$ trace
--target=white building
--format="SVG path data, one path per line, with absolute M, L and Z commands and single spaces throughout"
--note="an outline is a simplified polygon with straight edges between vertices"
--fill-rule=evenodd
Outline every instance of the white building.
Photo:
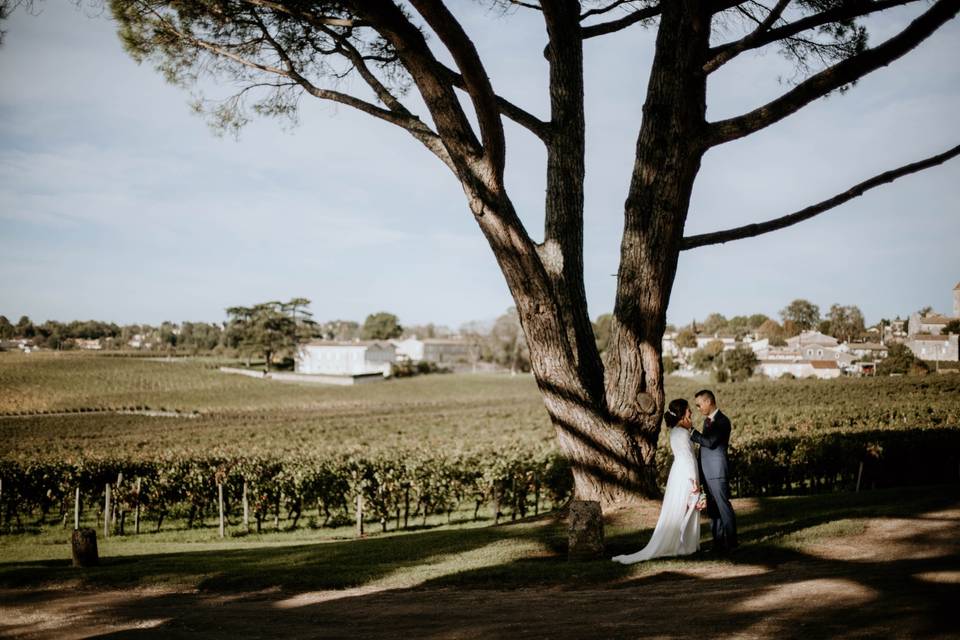
M 953 318 L 937 314 L 929 314 L 922 316 L 918 313 L 913 313 L 910 318 L 908 327 L 908 335 L 911 337 L 921 334 L 940 335 L 943 331 L 945 327 Z
M 451 364 L 468 362 L 470 358 L 470 344 L 464 340 L 456 339 L 440 339 L 436 338 L 418 339 L 417 335 L 403 340 L 395 340 L 391 341 L 396 350 L 396 357 L 405 358 L 413 362 L 425 361 L 440 364 Z
M 869 342 L 864 343 L 852 343 L 847 346 L 850 353 L 860 359 L 867 359 L 882 360 L 888 356 L 888 347 L 884 344 Z
M 705 347 L 712 342 L 718 341 L 723 344 L 723 350 L 726 351 L 734 350 L 737 345 L 737 340 L 733 337 L 720 337 L 714 336 L 696 335 L 697 349 L 700 349 Z
M 78 338 L 73 340 L 77 348 L 89 350 L 102 350 L 102 345 L 100 339 L 84 339 Z
M 798 335 L 787 339 L 786 341 L 788 348 L 797 349 L 816 345 L 824 347 L 835 348 L 839 346 L 838 340 L 834 337 L 823 334 L 818 331 L 804 331 Z
M 916 357 L 928 361 L 946 361 L 955 362 L 960 360 L 960 352 L 958 352 L 958 334 L 949 335 L 914 335 L 904 343 L 913 353 Z
M 313 341 L 299 346 L 295 359 L 295 372 L 303 374 L 315 374 L 345 376 L 366 376 L 378 374 L 385 377 L 390 375 L 392 365 L 396 357 L 396 348 L 387 341 L 361 341 L 347 342 L 325 341 Z
M 790 361 L 784 360 L 761 360 L 758 367 L 758 371 L 771 378 L 779 378 L 785 374 L 789 374 L 797 378 L 806 378 L 815 377 L 821 379 L 830 379 L 840 377 L 842 372 L 836 361 L 828 360 Z

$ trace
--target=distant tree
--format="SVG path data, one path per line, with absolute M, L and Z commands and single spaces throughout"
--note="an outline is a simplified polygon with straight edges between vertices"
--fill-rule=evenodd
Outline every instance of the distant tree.
M 359 323 L 349 320 L 333 320 L 322 323 L 318 325 L 318 334 L 326 340 L 351 341 L 360 337 L 361 330 Z
M 675 339 L 676 345 L 680 348 L 696 348 L 697 342 L 695 333 L 690 329 L 685 328 L 680 331 Z
M 281 311 L 289 316 L 296 326 L 297 341 L 302 342 L 320 336 L 320 329 L 318 323 L 313 320 L 313 313 L 306 308 L 312 303 L 309 299 L 302 297 L 298 297 L 281 304 Z
M 165 321 L 161 323 L 159 330 L 159 339 L 161 346 L 170 349 L 177 347 L 179 328 L 175 323 L 169 321 Z
M 25 338 L 31 338 L 35 336 L 35 329 L 34 325 L 28 316 L 22 315 L 15 326 L 15 333 L 16 337 Z
M 943 334 L 960 334 L 960 319 L 953 319 L 947 323 L 944 327 L 942 331 Z
M 177 345 L 178 349 L 182 348 L 194 353 L 212 351 L 221 343 L 223 331 L 219 325 L 204 323 L 183 322 L 180 328 L 180 333 L 177 337 Z
M 763 314 L 755 314 L 749 317 L 740 315 L 732 317 L 728 322 L 725 330 L 739 339 L 750 333 L 755 332 L 769 318 Z
M 403 328 L 400 324 L 396 315 L 386 312 L 380 312 L 368 315 L 364 323 L 361 333 L 361 339 L 368 340 L 385 340 L 399 337 L 403 332 Z
M 794 337 L 800 334 L 803 330 L 797 323 L 791 320 L 785 320 L 783 323 L 784 333 L 784 337 L 789 338 Z
M 725 316 L 719 313 L 710 313 L 701 325 L 702 332 L 708 335 L 713 335 L 726 328 L 728 322 Z
M 505 314 L 501 315 L 494 324 L 491 334 L 493 341 L 495 361 L 500 365 L 509 367 L 512 374 L 518 371 L 530 371 L 529 352 L 524 334 L 516 307 L 510 307 Z
M 817 326 L 821 320 L 819 307 L 808 300 L 802 299 L 796 299 L 780 312 L 781 317 L 785 324 L 790 321 L 801 331 L 809 330 Z
M 16 330 L 14 326 L 6 316 L 0 315 L 0 339 L 7 340 L 13 338 Z
M 930 306 L 925 306 L 918 310 L 918 314 L 922 317 L 924 317 L 932 314 L 934 309 Z
M 228 308 L 227 313 L 229 317 L 227 332 L 231 345 L 235 347 L 248 358 L 247 362 L 249 367 L 249 356 L 255 354 L 263 354 L 268 372 L 275 355 L 295 350 L 299 338 L 297 324 L 288 312 L 285 304 L 277 301 L 272 301 L 248 307 L 237 306 Z
M 910 349 L 905 345 L 901 343 L 891 343 L 888 348 L 888 356 L 879 363 L 876 368 L 878 375 L 903 374 L 908 374 L 921 375 L 929 372 L 929 366 L 922 360 L 916 357 Z
M 664 356 L 663 363 L 664 373 L 669 375 L 677 370 L 678 366 L 674 359 L 670 356 Z
M 725 379 L 734 382 L 744 381 L 751 377 L 759 362 L 755 352 L 747 346 L 739 345 L 735 349 L 722 352 L 719 358 L 715 359 L 714 364 L 715 370 L 723 371 Z
M 782 346 L 786 344 L 785 339 L 785 332 L 783 327 L 774 320 L 768 319 L 756 329 L 757 336 L 762 339 L 768 339 L 771 346 Z
M 827 333 L 842 342 L 848 342 L 854 338 L 858 338 L 866 331 L 864 318 L 860 309 L 854 305 L 845 306 L 838 304 L 833 304 L 828 312 L 827 319 L 829 324 Z
M 454 331 L 447 326 L 441 325 L 437 325 L 433 323 L 428 323 L 424 325 L 405 325 L 402 336 L 407 337 L 417 336 L 419 338 L 431 338 L 442 339 L 454 337 Z
M 825 335 L 829 335 L 833 336 L 833 325 L 829 319 L 824 319 L 819 322 L 817 327 L 817 331 Z
M 714 368 L 714 364 L 718 357 L 723 353 L 724 345 L 722 341 L 718 340 L 712 340 L 701 348 L 694 352 L 691 358 L 691 362 L 694 368 L 701 371 L 712 371 Z
M 608 313 L 599 315 L 593 324 L 597 347 L 601 354 L 605 353 L 608 349 L 613 318 L 612 314 Z

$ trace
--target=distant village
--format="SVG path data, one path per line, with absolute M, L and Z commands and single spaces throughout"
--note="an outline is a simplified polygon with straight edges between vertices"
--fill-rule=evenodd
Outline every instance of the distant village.
M 701 372 L 697 356 L 712 346 L 716 351 L 729 352 L 739 349 L 749 349 L 756 358 L 754 372 L 770 378 L 835 378 L 845 375 L 871 375 L 876 373 L 877 364 L 889 357 L 893 345 L 902 345 L 918 360 L 936 369 L 943 365 L 944 371 L 956 371 L 960 357 L 958 342 L 960 330 L 960 282 L 952 290 L 953 316 L 940 315 L 929 309 L 912 314 L 908 320 L 897 319 L 866 328 L 844 341 L 818 330 L 802 330 L 797 335 L 779 340 L 764 335 L 764 326 L 739 338 L 719 332 L 710 335 L 698 334 L 684 341 L 680 331 L 667 332 L 663 339 L 663 354 L 675 361 L 678 375 L 695 375 Z
M 718 314 L 679 329 L 668 325 L 662 343 L 665 370 L 677 376 L 720 375 L 719 381 L 757 376 L 775 379 L 877 375 L 883 363 L 894 359 L 891 354 L 903 354 L 925 371 L 960 371 L 960 282 L 952 289 L 952 316 L 941 315 L 928 308 L 909 316 L 865 327 L 858 308 L 833 305 L 827 320 L 819 320 L 819 308 L 804 300 L 796 300 L 782 312 L 783 325 L 761 314 L 727 320 Z M 273 323 L 279 318 L 287 319 L 291 333 L 285 345 L 266 346 L 266 367 L 222 367 L 226 373 L 337 384 L 356 384 L 382 380 L 390 376 L 443 371 L 529 371 L 528 355 L 516 311 L 511 309 L 492 324 L 468 323 L 458 333 L 432 325 L 402 329 L 394 316 L 383 312 L 369 316 L 364 326 L 348 321 L 333 321 L 321 325 L 308 320 L 303 298 L 286 303 L 268 303 Z M 114 350 L 225 355 L 242 353 L 252 337 L 239 331 L 262 306 L 227 310 L 237 315 L 226 323 L 164 323 L 158 328 L 136 325 L 122 327 L 91 321 L 66 324 L 50 322 L 34 327 L 25 316 L 15 325 L 0 315 L 0 349 L 30 352 L 40 349 Z M 609 336 L 610 315 L 605 313 L 594 324 L 601 353 Z M 372 338 L 362 339 L 372 320 L 375 325 Z M 292 317 L 287 312 L 290 304 L 295 302 Z M 289 364 L 271 369 L 271 363 Z

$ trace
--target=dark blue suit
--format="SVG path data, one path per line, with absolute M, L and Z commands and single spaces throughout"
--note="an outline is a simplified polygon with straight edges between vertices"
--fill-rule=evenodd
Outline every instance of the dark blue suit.
M 730 500 L 730 492 L 728 478 L 729 467 L 727 453 L 731 431 L 731 422 L 722 412 L 717 411 L 712 422 L 705 419 L 703 433 L 693 430 L 691 434 L 691 440 L 700 445 L 699 463 L 701 482 L 705 486 L 708 496 L 708 513 L 712 520 L 712 533 L 715 547 L 719 550 L 737 547 L 736 519 Z

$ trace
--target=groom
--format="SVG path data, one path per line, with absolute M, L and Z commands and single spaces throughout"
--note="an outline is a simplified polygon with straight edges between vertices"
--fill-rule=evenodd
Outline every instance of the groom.
M 701 446 L 699 458 L 701 481 L 706 488 L 708 496 L 708 513 L 712 520 L 713 552 L 724 553 L 737 547 L 735 514 L 730 501 L 727 452 L 731 431 L 731 421 L 717 408 L 715 396 L 711 390 L 701 390 L 695 394 L 695 402 L 701 414 L 705 417 L 702 433 L 692 429 L 691 440 Z

